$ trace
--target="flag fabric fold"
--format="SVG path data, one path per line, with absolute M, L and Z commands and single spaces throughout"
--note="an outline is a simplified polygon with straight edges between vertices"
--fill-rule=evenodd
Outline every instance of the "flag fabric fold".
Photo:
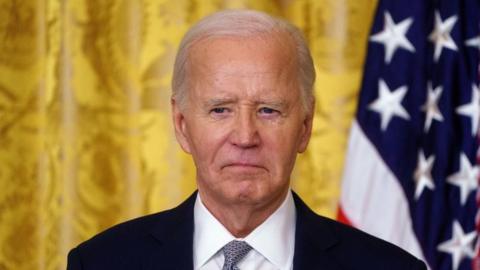
M 380 0 L 369 39 L 368 50 L 357 113 L 352 125 L 347 154 L 340 201 L 339 217 L 342 221 L 400 246 L 426 262 L 431 270 L 457 270 L 474 269 L 474 257 L 478 254 L 477 217 L 478 210 L 477 197 L 479 170 L 477 163 L 480 109 L 479 69 L 480 39 L 480 0 L 468 0 L 421 1 L 415 0 Z

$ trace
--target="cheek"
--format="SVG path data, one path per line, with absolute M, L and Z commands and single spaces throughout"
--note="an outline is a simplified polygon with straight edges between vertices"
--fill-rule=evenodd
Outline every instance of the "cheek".
M 293 164 L 297 155 L 298 135 L 297 133 L 294 134 L 285 130 L 281 131 L 278 131 L 274 133 L 264 135 L 264 139 L 263 141 L 264 145 L 263 154 L 265 155 L 267 162 L 271 163 L 278 170 L 284 171 L 289 169 Z
M 200 125 L 199 123 L 192 125 L 193 127 L 190 133 L 190 143 L 192 150 L 192 155 L 198 167 L 199 165 L 203 166 L 207 163 L 211 163 L 215 158 L 219 151 L 225 143 L 227 138 L 227 134 L 224 129 L 210 125 L 206 124 Z

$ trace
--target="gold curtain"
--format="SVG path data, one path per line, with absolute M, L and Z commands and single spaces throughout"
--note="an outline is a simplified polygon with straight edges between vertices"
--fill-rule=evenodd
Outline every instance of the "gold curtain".
M 175 206 L 195 189 L 195 171 L 190 157 L 181 152 L 174 138 L 170 118 L 170 81 L 175 51 L 182 35 L 190 25 L 205 15 L 226 8 L 252 8 L 288 19 L 304 31 L 314 55 L 318 77 L 315 90 L 317 99 L 313 136 L 308 151 L 299 157 L 292 181 L 294 187 L 317 212 L 331 217 L 335 215 L 345 147 L 350 122 L 354 112 L 365 52 L 367 36 L 377 0 L 235 0 L 0 0 L 0 269 L 65 269 L 67 250 L 100 231 L 121 221 Z

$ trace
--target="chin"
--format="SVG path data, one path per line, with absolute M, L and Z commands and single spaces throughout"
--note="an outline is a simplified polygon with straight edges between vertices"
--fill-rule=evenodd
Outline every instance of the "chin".
M 234 187 L 230 187 L 229 192 L 232 194 L 231 198 L 237 202 L 260 203 L 267 197 L 268 193 L 266 192 L 264 187 L 259 186 L 258 182 L 243 181 Z

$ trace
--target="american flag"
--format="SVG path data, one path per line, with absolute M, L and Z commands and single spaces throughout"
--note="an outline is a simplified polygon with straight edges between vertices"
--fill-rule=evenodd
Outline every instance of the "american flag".
M 479 72 L 480 44 L 480 0 L 379 0 L 377 11 L 369 38 L 368 50 L 356 117 L 352 125 L 346 160 L 340 204 L 339 219 L 372 234 L 398 245 L 426 262 L 431 270 L 455 270 L 475 269 L 475 258 L 478 254 L 478 227 L 479 220 L 477 194 L 479 179 L 478 153 L 480 106 Z

